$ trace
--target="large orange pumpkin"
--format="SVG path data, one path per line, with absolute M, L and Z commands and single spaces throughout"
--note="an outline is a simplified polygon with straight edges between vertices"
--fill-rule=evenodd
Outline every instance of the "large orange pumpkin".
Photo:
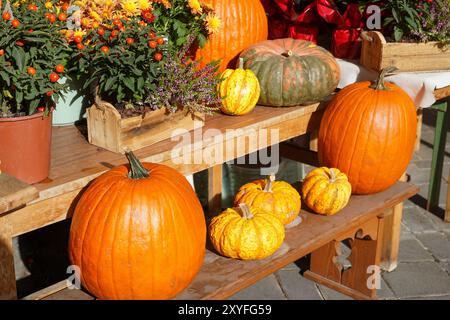
M 210 36 L 205 46 L 197 51 L 196 56 L 197 59 L 202 59 L 203 64 L 222 59 L 219 71 L 222 72 L 227 68 L 235 68 L 238 55 L 249 46 L 253 44 L 267 39 L 268 35 L 268 26 L 266 13 L 262 5 L 259 0 L 208 0 L 215 12 L 222 21 L 222 27 L 219 33 Z
M 361 82 L 350 85 L 335 95 L 325 111 L 320 127 L 318 143 L 318 152 L 320 165 L 339 169 L 347 175 L 355 194 L 370 194 L 382 191 L 393 185 L 404 173 L 412 156 L 415 142 L 417 121 L 416 109 L 412 100 L 402 89 L 392 83 L 384 82 L 385 74 L 395 69 L 388 68 L 381 73 L 378 80 L 373 84 L 369 82 Z
M 127 154 L 131 166 L 123 165 L 112 169 L 97 178 L 83 194 L 75 209 L 70 232 L 69 248 L 71 262 L 80 267 L 82 283 L 87 290 L 97 297 L 103 299 L 171 299 L 190 284 L 202 265 L 205 251 L 206 225 L 201 205 L 193 189 L 185 177 L 172 168 L 162 165 L 147 163 L 142 164 L 131 154 Z

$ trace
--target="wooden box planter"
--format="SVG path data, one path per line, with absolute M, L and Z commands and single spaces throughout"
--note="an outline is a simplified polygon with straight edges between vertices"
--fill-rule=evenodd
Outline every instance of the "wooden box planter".
M 379 72 L 384 68 L 390 66 L 396 66 L 401 71 L 422 71 L 445 70 L 450 70 L 450 50 L 441 49 L 437 42 L 419 43 L 388 43 L 382 34 L 376 31 L 364 32 L 360 62 L 365 67 Z
M 144 117 L 138 116 L 127 118 L 122 118 L 120 114 L 111 104 L 104 101 L 98 101 L 92 107 L 87 109 L 88 135 L 88 140 L 92 144 L 117 153 L 124 153 L 128 150 L 136 150 L 156 143 L 172 137 L 175 129 L 185 129 L 188 131 L 203 127 L 205 118 L 204 114 L 199 113 L 194 115 L 188 114 L 182 110 L 169 114 L 165 108 L 147 113 Z

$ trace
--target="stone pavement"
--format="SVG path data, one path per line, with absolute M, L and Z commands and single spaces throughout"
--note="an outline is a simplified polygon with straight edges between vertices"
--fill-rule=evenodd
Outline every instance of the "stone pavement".
M 450 223 L 446 224 L 437 216 L 425 211 L 422 207 L 427 196 L 428 182 L 431 163 L 431 150 L 434 132 L 434 112 L 425 110 L 421 149 L 415 155 L 408 169 L 411 181 L 420 186 L 421 190 L 419 195 L 406 202 L 403 217 L 398 269 L 392 272 L 382 274 L 382 285 L 378 295 L 384 299 L 450 299 Z M 23 296 L 65 278 L 65 268 L 68 264 L 67 253 L 67 237 L 70 224 L 66 221 L 56 225 L 39 230 L 15 240 L 15 260 L 19 294 Z M 302 259 L 233 296 L 232 299 L 291 299 L 340 300 L 349 298 L 335 291 L 314 283 L 302 277 L 299 270 L 305 270 L 306 260 Z M 450 166 L 450 154 L 446 154 L 442 190 L 440 200 L 441 208 L 445 207 L 446 196 Z M 196 179 L 196 183 L 204 184 L 207 180 L 203 172 Z M 286 176 L 294 177 L 298 174 L 282 173 L 283 180 Z M 450 132 L 446 151 L 450 152 Z M 297 170 L 298 166 L 292 165 L 290 170 Z M 308 172 L 311 168 L 306 167 L 304 171 Z M 198 190 L 206 190 L 205 185 Z

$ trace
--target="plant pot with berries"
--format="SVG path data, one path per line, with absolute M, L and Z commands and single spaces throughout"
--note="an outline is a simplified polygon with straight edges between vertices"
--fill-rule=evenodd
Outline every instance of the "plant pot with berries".
M 212 9 L 201 4 L 197 6 L 190 0 L 171 1 L 171 7 L 166 7 L 163 2 L 153 2 L 151 6 L 144 0 L 132 6 L 118 4 L 111 7 L 93 6 L 90 1 L 80 4 L 81 16 L 88 17 L 81 20 L 82 32 L 70 34 L 74 53 L 73 60 L 78 67 L 78 71 L 87 78 L 83 88 L 90 88 L 94 96 L 95 103 L 87 110 L 88 134 L 89 142 L 114 152 L 123 153 L 127 150 L 135 150 L 172 137 L 178 133 L 188 132 L 204 125 L 205 114 L 211 112 L 221 106 L 216 90 L 219 81 L 216 64 L 211 63 L 201 68 L 199 62 L 189 60 L 190 49 L 195 45 L 204 44 L 209 34 L 207 16 L 213 14 Z
M 1 170 L 28 183 L 34 183 L 44 180 L 48 175 L 50 167 L 50 154 L 52 113 L 57 99 L 61 97 L 65 89 L 65 85 L 58 83 L 58 79 L 66 74 L 59 66 L 65 65 L 70 57 L 70 47 L 60 31 L 66 26 L 62 21 L 52 21 L 45 19 L 45 15 L 61 9 L 54 7 L 46 7 L 44 1 L 38 0 L 32 5 L 21 2 L 13 4 L 3 2 L 0 6 L 1 17 L 0 22 L 0 156 Z

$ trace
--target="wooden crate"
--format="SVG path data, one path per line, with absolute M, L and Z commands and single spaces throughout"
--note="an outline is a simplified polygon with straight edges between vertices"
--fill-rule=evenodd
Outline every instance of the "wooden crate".
M 388 43 L 382 34 L 376 31 L 364 32 L 360 62 L 365 67 L 379 72 L 384 68 L 390 66 L 396 66 L 401 71 L 422 71 L 445 70 L 450 70 L 450 50 L 445 50 L 439 47 L 438 42 L 418 43 Z
M 92 144 L 117 153 L 123 153 L 128 150 L 136 150 L 173 137 L 176 129 L 185 129 L 189 131 L 203 127 L 205 118 L 204 114 L 198 113 L 193 115 L 181 110 L 174 113 L 168 113 L 165 108 L 147 113 L 144 117 L 140 116 L 123 119 L 120 114 L 111 104 L 104 101 L 98 101 L 92 107 L 87 109 L 88 131 L 88 140 Z

